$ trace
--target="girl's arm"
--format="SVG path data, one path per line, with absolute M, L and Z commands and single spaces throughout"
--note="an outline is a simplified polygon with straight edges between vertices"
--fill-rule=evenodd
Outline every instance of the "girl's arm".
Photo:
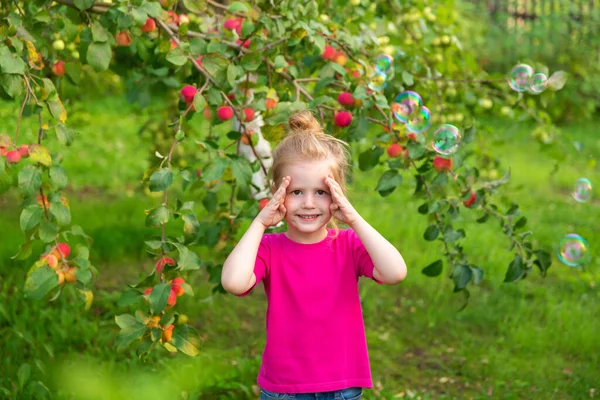
M 332 198 L 332 203 L 330 207 L 333 216 L 343 222 L 349 225 L 357 234 L 370 256 L 375 266 L 373 273 L 374 278 L 386 284 L 396 284 L 405 279 L 407 272 L 407 268 L 404 260 L 397 249 L 369 224 L 363 219 L 349 202 L 340 186 L 334 179 L 332 173 L 325 178 L 325 182 L 329 187 Z
M 405 279 L 407 272 L 407 268 L 404 260 L 398 250 L 364 219 L 360 216 L 351 226 L 358 236 L 369 254 L 374 264 L 375 268 L 373 274 L 375 278 L 386 284 L 396 284 Z
M 255 219 L 228 257 L 223 266 L 221 278 L 222 285 L 227 292 L 237 295 L 245 292 L 257 281 L 253 271 L 260 242 L 266 228 L 260 220 Z
M 241 239 L 227 258 L 223 266 L 221 277 L 221 284 L 227 292 L 237 295 L 244 293 L 254 285 L 256 281 L 256 277 L 254 273 L 254 267 L 260 243 L 263 235 L 267 227 L 278 224 L 285 217 L 286 211 L 284 203 L 286 195 L 286 190 L 289 185 L 291 178 L 287 176 L 282 179 L 282 183 L 270 201 L 259 213 Z

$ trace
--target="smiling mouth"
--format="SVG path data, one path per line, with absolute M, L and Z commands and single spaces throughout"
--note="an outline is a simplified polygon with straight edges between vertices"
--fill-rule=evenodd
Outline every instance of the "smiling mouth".
M 308 220 L 308 221 L 317 219 L 320 215 L 298 215 L 298 217 L 304 220 Z

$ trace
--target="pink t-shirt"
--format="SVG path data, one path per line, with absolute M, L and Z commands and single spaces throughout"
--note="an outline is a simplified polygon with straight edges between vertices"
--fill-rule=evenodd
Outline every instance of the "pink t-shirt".
M 334 230 L 328 228 L 328 237 L 322 241 L 314 244 L 303 244 L 292 241 L 284 233 L 264 234 L 259 247 L 254 269 L 258 284 L 263 279 L 268 305 L 266 316 L 266 343 L 257 382 L 265 390 L 280 393 L 303 393 L 332 391 L 353 387 L 372 388 L 372 382 L 368 352 L 358 286 L 358 277 L 365 276 L 381 283 L 373 278 L 374 263 L 355 232 L 351 229 L 339 230 L 336 238 Z M 254 287 L 239 296 L 247 296 Z

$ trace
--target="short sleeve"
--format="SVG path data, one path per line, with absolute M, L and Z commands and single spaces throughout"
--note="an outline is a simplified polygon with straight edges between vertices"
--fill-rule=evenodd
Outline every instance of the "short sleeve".
M 349 244 L 352 250 L 355 270 L 357 274 L 357 277 L 364 276 L 373 280 L 380 285 L 384 283 L 373 277 L 374 264 L 371 257 L 358 236 L 354 230 L 350 229 L 348 231 Z
M 268 261 L 270 258 L 271 248 L 269 240 L 269 235 L 263 235 L 259 246 L 253 271 L 256 276 L 256 282 L 254 286 L 245 292 L 235 296 L 242 297 L 246 296 L 251 293 L 254 288 L 264 279 L 267 274 Z

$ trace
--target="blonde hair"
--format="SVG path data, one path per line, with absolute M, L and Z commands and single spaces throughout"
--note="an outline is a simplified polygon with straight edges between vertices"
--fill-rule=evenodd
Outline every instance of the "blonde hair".
M 346 195 L 346 180 L 348 169 L 350 165 L 350 156 L 349 147 L 347 143 L 324 132 L 322 127 L 310 111 L 306 110 L 290 115 L 288 122 L 288 131 L 285 137 L 272 152 L 273 163 L 269 173 L 273 192 L 278 188 L 283 178 L 282 173 L 285 166 L 298 161 L 311 161 L 332 160 L 332 174 Z M 336 230 L 338 225 L 332 220 Z

